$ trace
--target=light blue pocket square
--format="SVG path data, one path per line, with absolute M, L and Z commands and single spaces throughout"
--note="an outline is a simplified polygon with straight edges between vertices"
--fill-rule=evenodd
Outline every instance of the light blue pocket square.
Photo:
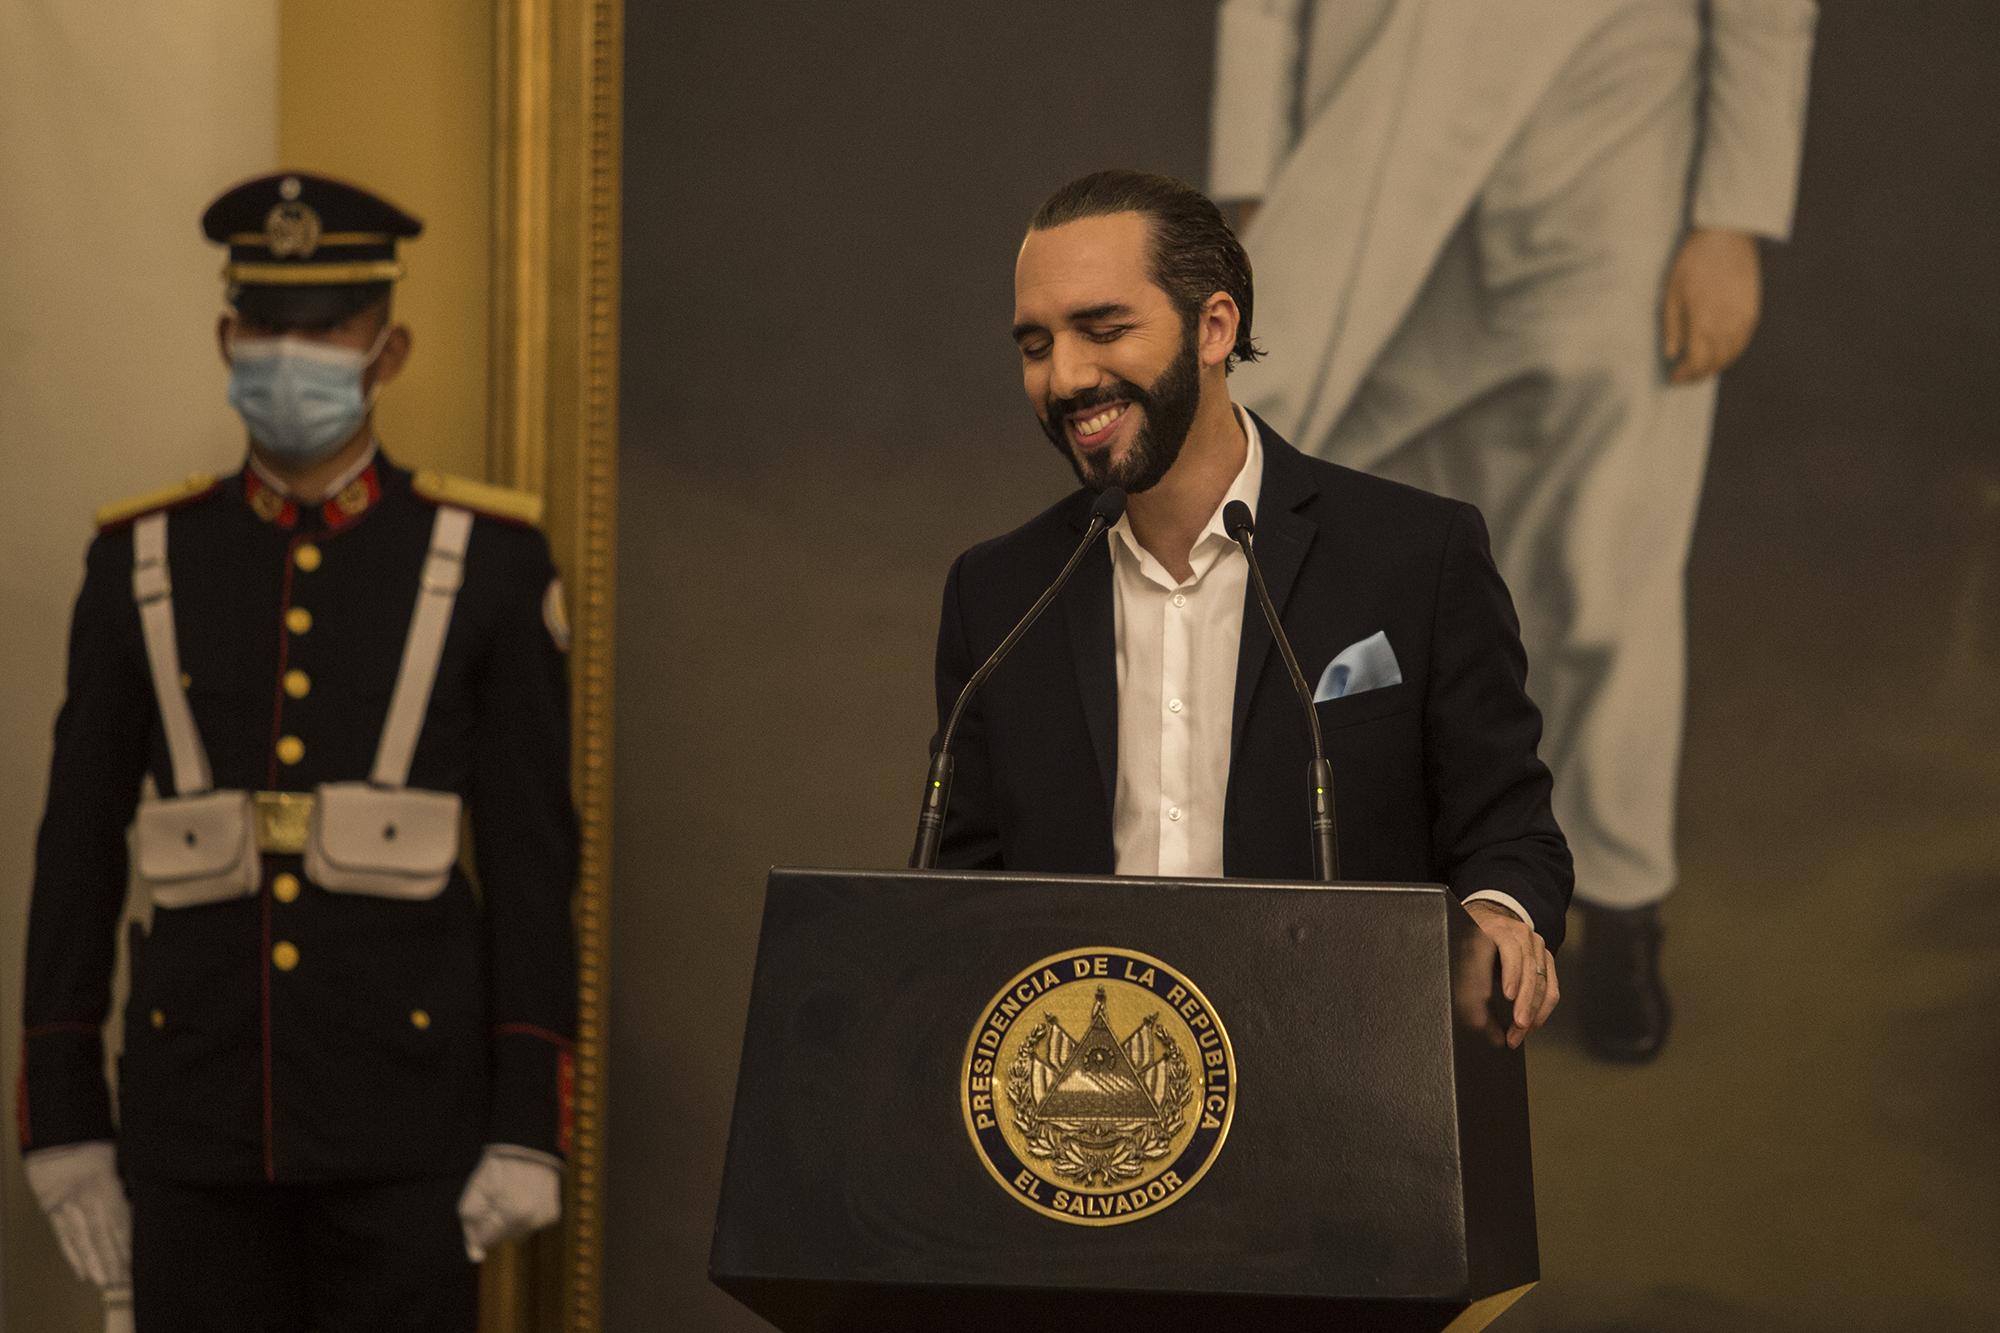
M 1329 664 L 1320 677 L 1314 696 L 1315 703 L 1328 701 L 1403 682 L 1399 664 L 1385 633 L 1378 632 L 1343 649 Z

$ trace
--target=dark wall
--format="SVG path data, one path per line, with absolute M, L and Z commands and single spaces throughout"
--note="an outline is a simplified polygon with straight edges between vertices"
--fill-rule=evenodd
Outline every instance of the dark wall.
M 2000 122 L 1992 113 L 2000 8 L 1985 0 L 1858 4 L 1824 4 L 1798 236 L 1768 262 L 1767 320 L 1749 356 L 1727 378 L 1690 576 L 1692 680 L 1683 805 L 1684 883 L 1666 915 L 1679 1026 L 1660 1065 L 1630 1072 L 1588 1062 L 1561 1013 L 1532 1060 L 1544 1283 L 1507 1326 L 1572 1329 L 1978 1327 L 2000 1313 L 2000 1217 L 1990 1187 L 2000 1171 L 2000 712 L 2000 272 L 1991 241 L 2000 203 Z M 758 1328 L 703 1276 L 765 870 L 770 863 L 901 864 L 930 732 L 930 643 L 944 570 L 958 549 L 1019 522 L 1072 484 L 1030 420 L 1007 337 L 1013 250 L 1033 205 L 1073 173 L 1121 163 L 1201 178 L 1213 5 L 1154 1 L 628 5 L 620 625 L 607 1328 Z
M 1204 164 L 1210 6 L 1139 1 L 784 5 L 628 5 L 619 626 L 607 1328 L 657 1328 L 668 1305 L 694 1330 L 761 1326 L 705 1283 L 704 1270 L 766 869 L 770 864 L 900 865 L 906 856 L 932 728 L 930 666 L 937 607 L 949 561 L 966 545 L 1012 526 L 1075 485 L 1032 422 L 1010 337 L 1013 254 L 1033 207 L 1071 175 L 1115 163 L 1197 177 Z

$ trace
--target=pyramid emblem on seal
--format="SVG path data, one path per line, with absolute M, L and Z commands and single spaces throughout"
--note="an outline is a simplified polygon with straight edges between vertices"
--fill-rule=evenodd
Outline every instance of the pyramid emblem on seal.
M 1067 1122 L 1155 1120 L 1161 1114 L 1126 1050 L 1112 1033 L 1106 1017 L 1104 988 L 1097 988 L 1090 1023 L 1084 1035 L 1078 1039 L 1051 1086 L 1035 1108 L 1040 1117 Z

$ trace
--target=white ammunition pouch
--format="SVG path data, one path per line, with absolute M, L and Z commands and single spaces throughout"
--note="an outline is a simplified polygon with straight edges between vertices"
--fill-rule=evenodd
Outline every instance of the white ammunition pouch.
M 135 525 L 134 589 L 178 796 L 141 801 L 133 831 L 137 876 L 158 908 L 181 908 L 255 895 L 262 882 L 261 852 L 304 854 L 306 876 L 328 891 L 411 900 L 434 898 L 445 886 L 458 856 L 461 801 L 454 793 L 410 789 L 405 785 L 432 691 L 461 576 L 472 516 L 462 508 L 439 508 L 404 651 L 373 769 L 367 781 L 323 784 L 312 794 L 213 790 L 209 767 L 181 681 L 166 560 L 166 514 L 149 514 Z
M 457 794 L 410 789 L 383 789 L 362 781 L 320 785 L 304 854 L 307 878 L 328 891 L 415 900 L 433 898 L 443 889 L 458 858 L 461 802 Z
M 261 863 L 253 826 L 251 793 L 239 791 L 210 791 L 193 795 L 142 801 L 132 830 L 137 876 L 147 888 L 156 907 L 177 909 L 253 895 L 261 884 Z

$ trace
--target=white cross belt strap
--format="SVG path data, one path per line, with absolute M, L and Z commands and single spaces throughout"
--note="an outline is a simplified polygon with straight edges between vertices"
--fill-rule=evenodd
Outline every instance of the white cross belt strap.
M 171 766 L 175 796 L 141 801 L 133 827 L 136 873 L 159 907 L 173 908 L 200 905 L 254 894 L 261 878 L 248 792 L 211 790 L 212 774 L 181 681 L 167 554 L 168 515 L 163 511 L 147 514 L 134 524 L 133 591 Z
M 456 794 L 408 789 L 406 783 L 433 689 L 463 572 L 463 560 L 473 522 L 469 510 L 442 506 L 437 513 L 397 678 L 369 781 L 322 784 L 318 789 L 305 854 L 305 870 L 312 881 L 330 892 L 419 900 L 435 897 L 445 887 L 458 853 L 460 802 Z
M 452 793 L 409 790 L 405 785 L 433 688 L 462 576 L 473 516 L 464 509 L 445 507 L 436 516 L 397 679 L 369 782 L 324 783 L 315 791 L 304 853 L 307 876 L 330 892 L 410 899 L 432 898 L 442 890 L 457 859 L 460 799 Z M 212 792 L 212 772 L 182 685 L 166 555 L 167 515 L 154 512 L 135 523 L 133 586 L 177 795 L 142 803 L 134 827 L 138 873 L 159 908 L 193 907 L 256 894 L 262 879 L 251 792 Z
M 437 512 L 396 683 L 369 782 L 378 787 L 401 788 L 406 782 L 436 678 L 455 600 L 463 579 L 463 560 L 473 522 L 470 511 L 442 506 Z
M 210 768 L 181 681 L 181 671 L 173 615 L 171 582 L 167 561 L 167 514 L 162 511 L 143 516 L 134 526 L 133 588 L 159 711 L 168 748 L 176 794 L 185 797 L 208 791 L 212 784 Z

